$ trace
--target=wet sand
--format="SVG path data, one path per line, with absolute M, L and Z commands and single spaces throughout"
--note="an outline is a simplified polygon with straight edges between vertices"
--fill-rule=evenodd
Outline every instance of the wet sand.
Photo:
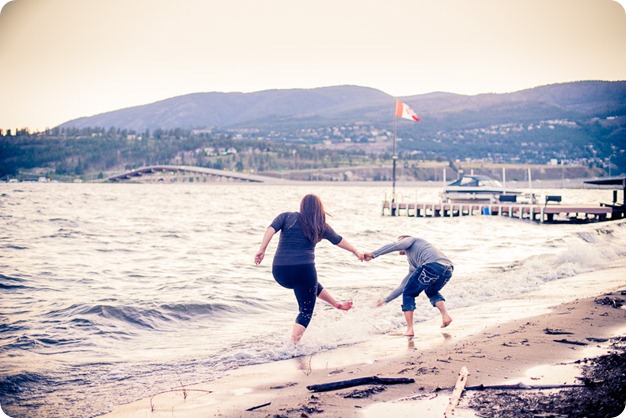
M 402 336 L 402 330 L 375 338 L 365 343 L 282 361 L 246 367 L 233 371 L 219 380 L 188 387 L 173 387 L 171 391 L 119 407 L 105 417 L 298 417 L 319 415 L 337 417 L 415 416 L 416 409 L 421 417 L 442 416 L 448 404 L 451 392 L 464 366 L 468 371 L 467 385 L 534 384 L 575 384 L 580 373 L 574 361 L 602 354 L 608 350 L 608 338 L 626 334 L 626 310 L 610 302 L 626 298 L 626 267 L 619 267 L 599 272 L 589 273 L 547 284 L 539 291 L 520 298 L 476 307 L 451 310 L 454 321 L 448 328 L 440 329 L 439 318 L 416 324 L 416 337 L 412 339 Z M 415 379 L 413 383 L 393 385 L 366 385 L 325 392 L 312 392 L 307 386 L 368 376 Z M 476 416 L 468 407 L 464 394 L 453 416 L 460 417 Z

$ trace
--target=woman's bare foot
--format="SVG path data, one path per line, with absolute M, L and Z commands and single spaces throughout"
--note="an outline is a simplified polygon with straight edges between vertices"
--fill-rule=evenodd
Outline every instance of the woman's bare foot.
M 338 309 L 343 310 L 349 310 L 352 308 L 353 304 L 353 302 L 351 301 L 347 301 L 345 302 L 339 303 L 336 305 L 334 306 Z
M 414 331 L 411 327 L 410 329 L 406 329 L 408 330 L 402 335 L 409 337 L 413 337 L 414 335 Z
M 446 327 L 452 322 L 452 318 L 448 315 L 446 315 L 442 317 L 442 323 L 441 328 L 445 328 Z

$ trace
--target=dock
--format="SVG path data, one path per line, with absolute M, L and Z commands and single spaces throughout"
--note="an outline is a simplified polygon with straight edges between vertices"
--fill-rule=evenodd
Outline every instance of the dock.
M 608 205 L 589 206 L 585 205 L 565 205 L 548 203 L 544 204 L 502 203 L 404 203 L 384 201 L 382 207 L 382 216 L 402 216 L 423 218 L 475 216 L 493 216 L 506 217 L 543 223 L 570 222 L 568 223 L 599 221 L 622 219 L 626 216 L 624 208 Z
M 585 180 L 586 184 L 614 189 L 612 203 L 601 203 L 597 205 L 578 204 L 572 205 L 561 204 L 562 200 L 561 196 L 555 195 L 546 195 L 543 203 L 537 203 L 535 198 L 530 199 L 532 203 L 518 202 L 515 196 L 501 195 L 499 201 L 494 203 L 489 200 L 429 203 L 410 203 L 385 200 L 382 205 L 382 215 L 415 217 L 422 218 L 438 218 L 472 216 L 491 216 L 506 217 L 543 223 L 575 223 L 598 222 L 613 220 L 626 219 L 626 176 Z M 622 192 L 622 202 L 618 201 L 618 192 L 621 188 Z M 395 196 L 395 187 L 392 195 Z

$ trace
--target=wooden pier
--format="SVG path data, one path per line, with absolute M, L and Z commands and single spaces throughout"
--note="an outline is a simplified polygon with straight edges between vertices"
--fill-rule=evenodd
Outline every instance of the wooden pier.
M 564 205 L 558 204 L 530 204 L 501 202 L 497 203 L 404 203 L 384 201 L 382 207 L 382 215 L 395 216 L 422 217 L 443 217 L 482 216 L 496 216 L 527 220 L 542 223 L 569 222 L 573 223 L 578 222 L 603 221 L 625 218 L 624 208 L 609 206 Z
M 520 203 L 516 201 L 515 196 L 502 195 L 499 202 L 493 203 L 488 201 L 445 203 L 408 203 L 384 200 L 382 207 L 382 215 L 424 217 L 436 217 L 485 216 L 496 216 L 527 220 L 542 223 L 578 223 L 626 219 L 626 176 L 603 178 L 585 181 L 586 184 L 609 187 L 614 189 L 612 203 L 601 203 L 597 205 L 586 205 L 582 204 L 570 205 L 561 204 L 561 196 L 547 195 L 541 204 L 536 203 L 535 198 L 531 199 L 532 203 Z M 622 190 L 622 202 L 618 201 L 618 189 Z M 395 190 L 391 196 L 395 196 Z

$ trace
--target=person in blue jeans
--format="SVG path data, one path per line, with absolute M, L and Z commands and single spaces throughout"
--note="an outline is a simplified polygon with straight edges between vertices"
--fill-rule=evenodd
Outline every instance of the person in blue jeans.
M 369 261 L 382 255 L 397 251 L 402 255 L 406 255 L 409 266 L 409 271 L 400 284 L 386 297 L 377 301 L 375 306 L 381 306 L 393 300 L 402 294 L 403 298 L 402 308 L 407 324 L 407 330 L 404 335 L 409 336 L 414 336 L 413 318 L 415 307 L 415 299 L 423 290 L 429 299 L 431 304 L 439 310 L 442 318 L 441 328 L 447 327 L 453 321 L 446 309 L 445 300 L 440 291 L 452 277 L 453 264 L 445 254 L 429 242 L 420 238 L 403 235 L 398 238 L 397 242 L 385 245 L 375 251 L 363 253 L 364 260 Z

